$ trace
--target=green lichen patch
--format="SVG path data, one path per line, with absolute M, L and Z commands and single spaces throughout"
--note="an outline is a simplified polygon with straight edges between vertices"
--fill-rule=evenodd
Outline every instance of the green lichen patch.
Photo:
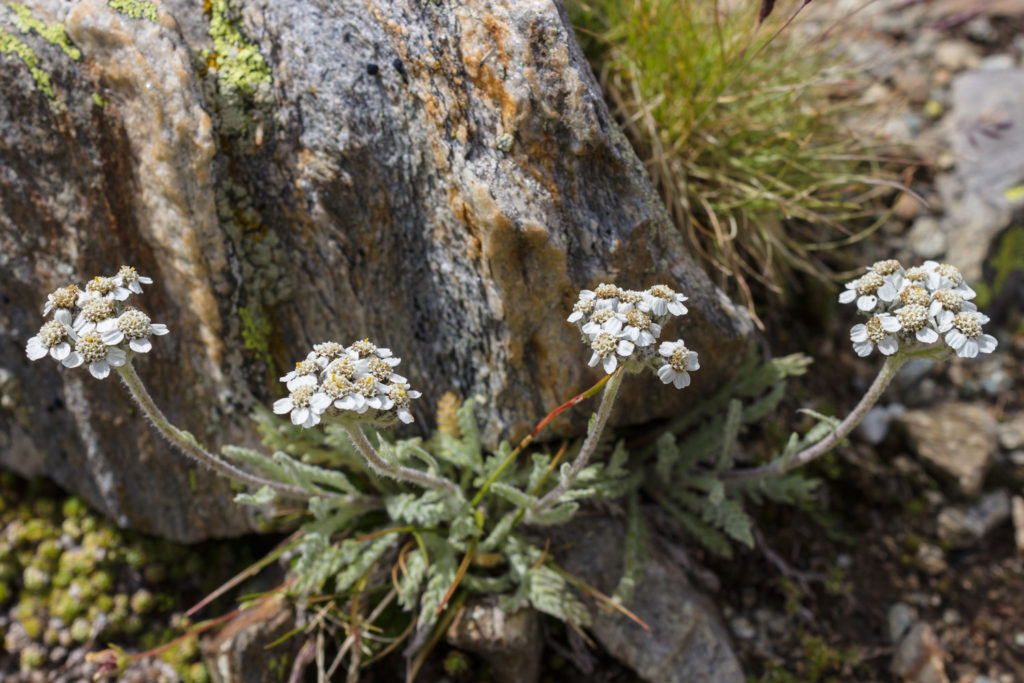
M 146 19 L 153 22 L 158 22 L 158 11 L 155 4 L 146 0 L 108 0 L 108 6 L 120 13 L 135 19 Z
M 213 51 L 205 50 L 202 55 L 217 77 L 222 86 L 237 90 L 246 97 L 253 97 L 263 84 L 269 84 L 272 78 L 269 66 L 255 43 L 248 40 L 239 29 L 237 11 L 227 0 L 212 0 L 208 5 L 210 22 L 209 35 L 213 41 Z
M 65 29 L 64 22 L 49 25 L 35 17 L 27 6 L 16 2 L 9 2 L 8 7 L 15 13 L 17 29 L 23 34 L 34 32 L 50 43 L 60 48 L 73 60 L 80 60 L 82 56 L 81 52 L 72 42 Z
M 38 88 L 52 100 L 56 98 L 50 75 L 40 65 L 40 61 L 38 57 L 27 44 L 14 35 L 0 28 L 0 54 L 16 56 L 23 62 L 28 69 Z

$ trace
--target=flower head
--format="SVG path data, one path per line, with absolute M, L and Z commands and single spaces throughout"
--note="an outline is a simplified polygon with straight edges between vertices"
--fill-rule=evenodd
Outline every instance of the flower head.
M 297 363 L 295 369 L 281 377 L 291 392 L 289 397 L 277 401 L 274 405 L 275 413 L 291 413 L 293 422 L 304 427 L 316 426 L 324 413 L 357 415 L 361 419 L 379 420 L 396 417 L 403 422 L 412 422 L 413 418 L 409 408 L 411 399 L 420 397 L 421 393 L 410 389 L 406 379 L 393 370 L 401 362 L 389 349 L 376 346 L 366 338 L 346 347 L 334 342 L 318 343 L 304 360 Z M 373 410 L 369 418 L 362 417 Z
M 687 297 L 665 285 L 655 285 L 643 291 L 626 289 L 605 283 L 592 290 L 582 290 L 568 321 L 577 325 L 591 351 L 590 367 L 600 364 L 606 373 L 614 372 L 622 364 L 634 371 L 654 368 L 657 364 L 655 346 L 669 317 L 685 315 L 688 311 L 684 303 Z
M 67 325 L 59 319 L 55 319 L 44 324 L 37 335 L 29 339 L 26 346 L 26 353 L 31 360 L 39 360 L 48 354 L 58 361 L 62 360 L 70 354 L 71 350 L 70 339 L 70 330 Z
M 625 339 L 620 339 L 610 332 L 601 332 L 592 339 L 590 344 L 593 354 L 588 364 L 592 367 L 600 362 L 605 372 L 610 374 L 615 371 L 618 364 L 618 355 L 628 359 L 635 347 L 633 343 Z
M 43 311 L 44 316 L 53 311 L 56 319 L 61 321 L 70 326 L 72 323 L 72 313 L 76 307 L 79 295 L 79 289 L 75 283 L 66 287 L 60 288 L 49 294 Z
M 689 350 L 682 339 L 671 342 L 664 342 L 659 346 L 658 353 L 664 360 L 663 364 L 657 370 L 658 377 L 666 384 L 672 383 L 676 388 L 680 389 L 689 385 L 691 381 L 689 372 L 698 370 L 700 366 L 697 353 Z
M 96 328 L 101 334 L 105 343 L 109 345 L 117 345 L 127 340 L 130 349 L 137 353 L 145 353 L 151 350 L 152 344 L 148 337 L 152 335 L 160 336 L 168 334 L 168 330 L 165 324 L 153 324 L 148 316 L 139 310 L 130 307 L 117 318 L 109 318 L 99 323 Z
M 850 333 L 850 338 L 853 343 L 854 349 L 858 356 L 865 357 L 877 346 L 880 352 L 885 355 L 891 355 L 898 350 L 898 341 L 895 333 L 899 331 L 900 327 L 899 321 L 888 313 L 871 316 L 866 323 L 854 325 Z
M 44 324 L 37 335 L 28 340 L 25 353 L 33 360 L 49 355 L 71 368 L 86 364 L 93 376 L 101 379 L 109 375 L 110 368 L 125 365 L 131 353 L 146 353 L 153 347 L 149 337 L 165 335 L 168 331 L 165 325 L 152 322 L 148 315 L 124 303 L 131 295 L 141 293 L 140 283 L 149 284 L 153 280 L 138 275 L 133 268 L 124 265 L 114 277 L 97 276 L 88 281 L 83 288 L 72 284 L 49 293 L 43 311 L 44 315 L 53 314 L 53 320 Z
M 998 342 L 992 335 L 982 333 L 982 326 L 989 321 L 988 316 L 976 311 L 963 311 L 956 314 L 949 312 L 944 312 L 940 318 L 939 331 L 945 333 L 945 341 L 956 353 L 959 357 L 974 358 L 980 353 L 990 353 L 995 350 Z
M 120 367 L 126 363 L 127 357 L 125 351 L 117 347 L 106 344 L 101 334 L 94 329 L 81 334 L 76 338 L 74 349 L 62 361 L 63 365 L 70 368 L 77 367 L 84 364 L 88 366 L 90 372 L 96 379 L 103 379 L 108 376 L 111 367 Z
M 846 284 L 839 301 L 846 303 L 856 301 L 859 309 L 870 316 L 866 323 L 855 325 L 851 330 L 850 336 L 856 354 L 867 357 L 876 346 L 884 355 L 893 355 L 904 345 L 912 349 L 942 341 L 960 357 L 974 357 L 979 353 L 991 352 L 996 346 L 995 337 L 981 333 L 981 325 L 988 320 L 971 301 L 976 294 L 966 283 L 961 272 L 953 265 L 927 261 L 922 265 L 904 269 L 895 259 L 873 263 L 864 276 Z
M 152 284 L 153 280 L 151 278 L 139 275 L 134 267 L 122 265 L 117 275 L 113 279 L 117 285 L 126 289 L 135 294 L 143 294 L 141 284 Z
M 285 414 L 290 413 L 290 418 L 293 424 L 307 428 L 312 427 L 319 423 L 321 414 L 332 404 L 329 396 L 315 387 L 307 384 L 301 384 L 291 391 L 290 395 L 275 402 L 272 410 L 277 414 Z

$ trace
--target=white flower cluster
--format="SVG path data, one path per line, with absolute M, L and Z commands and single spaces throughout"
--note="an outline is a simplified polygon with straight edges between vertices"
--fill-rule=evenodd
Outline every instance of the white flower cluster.
M 168 328 L 162 324 L 154 324 L 146 314 L 125 303 L 132 294 L 142 294 L 142 284 L 151 284 L 153 279 L 139 275 L 133 267 L 123 265 L 115 276 L 109 277 L 97 276 L 81 288 L 74 284 L 56 290 L 48 295 L 43 312 L 44 316 L 53 314 L 53 319 L 45 323 L 36 335 L 28 340 L 26 352 L 29 359 L 38 360 L 48 355 L 70 368 L 87 365 L 91 374 L 98 379 L 108 377 L 111 367 L 120 367 L 126 363 L 130 353 L 147 353 L 152 347 L 150 336 L 168 334 Z
M 290 413 L 290 419 L 295 424 L 307 428 L 317 425 L 324 413 L 331 409 L 362 415 L 371 409 L 376 411 L 375 420 L 394 416 L 404 423 L 411 423 L 414 419 L 409 409 L 411 400 L 421 396 L 421 392 L 410 389 L 406 378 L 394 372 L 394 368 L 401 362 L 389 349 L 375 346 L 367 338 L 356 342 L 347 347 L 332 341 L 317 344 L 304 360 L 297 363 L 296 368 L 279 379 L 288 387 L 290 395 L 275 402 L 273 408 L 276 414 Z
M 664 285 L 655 285 L 644 291 L 626 290 L 612 284 L 600 284 L 593 290 L 582 290 L 567 320 L 579 328 L 592 353 L 589 365 L 593 367 L 600 363 L 606 373 L 613 373 L 620 364 L 632 364 L 638 368 L 649 365 L 655 368 L 660 379 L 666 384 L 672 383 L 679 389 L 690 384 L 689 372 L 699 369 L 697 353 L 687 349 L 682 339 L 672 342 L 662 342 L 655 355 L 654 348 L 668 317 L 686 315 L 686 297 Z
M 952 265 L 928 261 L 922 265 L 906 269 L 895 259 L 877 262 L 868 268 L 866 274 L 848 283 L 838 299 L 842 303 L 856 303 L 858 310 L 869 316 L 867 322 L 855 325 L 851 330 L 850 337 L 857 356 L 868 356 L 876 346 L 883 355 L 893 355 L 903 344 L 931 344 L 942 339 L 959 357 L 972 358 L 981 353 L 990 353 L 997 347 L 997 340 L 991 335 L 982 333 L 982 325 L 990 321 L 971 301 L 977 294 L 966 283 L 960 271 Z

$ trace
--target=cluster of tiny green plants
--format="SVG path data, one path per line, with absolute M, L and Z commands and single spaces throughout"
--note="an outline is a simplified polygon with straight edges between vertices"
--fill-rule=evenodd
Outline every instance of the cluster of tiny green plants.
M 881 161 L 882 144 L 862 134 L 851 135 L 842 124 L 857 105 L 854 97 L 836 97 L 837 86 L 849 89 L 855 81 L 841 62 L 836 46 L 839 29 L 804 37 L 786 22 L 799 3 L 781 4 L 772 16 L 758 24 L 758 2 L 724 4 L 702 0 L 575 0 L 567 4 L 580 41 L 589 58 L 611 108 L 647 168 L 682 236 L 726 286 L 751 305 L 753 291 L 770 291 L 780 298 L 792 290 L 790 274 L 800 272 L 824 279 L 834 276 L 828 252 L 868 235 L 883 223 L 885 214 L 876 198 L 893 174 Z M 822 238 L 824 228 L 831 228 L 830 237 Z
M 796 470 L 770 477 L 732 480 L 723 476 L 737 467 L 734 460 L 738 440 L 746 426 L 759 423 L 776 409 L 785 395 L 787 378 L 803 374 L 811 360 L 803 354 L 795 354 L 761 363 L 752 351 L 740 367 L 733 381 L 719 388 L 711 397 L 696 404 L 685 414 L 670 422 L 655 443 L 638 454 L 636 459 L 644 464 L 643 492 L 673 517 L 704 547 L 721 557 L 730 558 L 734 541 L 750 548 L 754 546 L 753 522 L 746 509 L 749 504 L 759 505 L 767 501 L 789 505 L 803 505 L 812 502 L 817 481 Z M 834 430 L 837 420 L 804 408 L 816 422 L 804 435 L 793 434 L 771 461 L 783 463 L 800 451 L 818 442 Z
M 87 648 L 112 641 L 147 650 L 169 642 L 158 655 L 172 666 L 185 683 L 205 683 L 210 677 L 200 661 L 197 636 L 175 637 L 188 626 L 186 618 L 173 612 L 183 585 L 204 574 L 208 560 L 222 561 L 229 550 L 224 544 L 221 553 L 188 553 L 183 562 L 180 546 L 118 529 L 112 522 L 91 511 L 78 497 L 61 495 L 53 486 L 38 480 L 26 482 L 9 473 L 0 473 L 0 607 L 11 619 L 4 635 L 4 651 L 18 660 L 2 667 L 9 673 L 12 664 L 26 674 L 54 667 L 50 655 L 56 649 Z M 212 587 L 194 586 L 196 593 Z
M 520 525 L 525 511 L 534 507 L 543 484 L 558 473 L 557 464 L 570 460 L 574 446 L 556 455 L 541 450 L 522 457 L 529 465 L 506 467 L 513 447 L 503 441 L 493 453 L 486 452 L 481 443 L 473 399 L 462 403 L 429 439 L 413 438 L 389 441 L 367 430 L 384 457 L 399 463 L 425 463 L 429 471 L 459 484 L 464 491 L 480 491 L 475 500 L 457 499 L 442 491 L 408 492 L 408 486 L 370 474 L 342 427 L 328 423 L 323 431 L 300 428 L 265 411 L 256 415 L 266 445 L 276 450 L 271 461 L 258 451 L 229 447 L 224 454 L 261 469 L 265 475 L 302 487 L 311 495 L 301 549 L 292 566 L 297 578 L 291 589 L 298 595 L 367 593 L 366 580 L 380 562 L 399 569 L 381 573 L 393 583 L 399 608 L 411 615 L 421 636 L 436 624 L 456 585 L 462 598 L 466 593 L 499 595 L 501 608 L 510 613 L 526 606 L 578 626 L 590 626 L 590 615 L 578 592 L 580 584 L 557 566 L 542 537 Z M 588 465 L 554 506 L 529 518 L 529 528 L 568 523 L 584 500 L 621 497 L 638 485 L 640 477 L 625 470 L 627 455 L 623 442 L 603 444 L 604 461 Z M 332 504 L 331 493 L 379 495 L 383 509 L 370 511 Z M 262 504 L 269 500 L 269 494 L 238 495 L 239 502 Z
M 265 444 L 276 451 L 270 461 L 259 451 L 227 447 L 225 455 L 260 469 L 265 476 L 303 487 L 310 494 L 309 513 L 292 567 L 296 579 L 289 590 L 320 605 L 328 596 L 341 615 L 350 601 L 395 594 L 397 605 L 375 610 L 394 633 L 411 633 L 414 646 L 434 643 L 455 611 L 443 609 L 472 595 L 497 594 L 500 606 L 509 613 L 528 606 L 579 628 L 591 625 L 590 601 L 628 606 L 641 571 L 647 532 L 638 501 L 654 499 L 710 552 L 729 557 L 733 542 L 753 546 L 752 521 L 745 507 L 768 500 L 791 504 L 809 501 L 815 482 L 795 472 L 747 481 L 722 481 L 719 475 L 733 468 L 732 454 L 741 430 L 775 409 L 784 395 L 786 378 L 802 374 L 810 359 L 799 354 L 762 363 L 751 352 L 734 380 L 686 415 L 669 424 L 653 446 L 628 452 L 624 441 L 603 441 L 596 463 L 589 465 L 557 504 L 525 525 L 518 524 L 537 501 L 535 494 L 581 444 L 576 443 L 555 454 L 543 449 L 519 456 L 522 461 L 504 469 L 512 449 L 505 441 L 491 454 L 482 449 L 473 400 L 441 410 L 438 429 L 429 439 L 380 440 L 375 444 L 387 458 L 408 464 L 425 463 L 431 472 L 458 483 L 464 491 L 483 491 L 474 500 L 456 499 L 439 491 L 411 492 L 401 484 L 370 474 L 342 426 L 328 423 L 323 430 L 303 429 L 264 410 L 256 415 Z M 623 575 L 613 595 L 606 597 L 559 568 L 557 553 L 546 546 L 541 527 L 568 523 L 586 500 L 621 498 L 627 501 Z M 824 418 L 804 436 L 793 435 L 776 459 L 782 459 L 830 433 L 835 422 Z M 384 511 L 332 505 L 331 493 L 380 496 Z M 269 492 L 237 496 L 242 503 L 265 504 L 273 498 Z M 369 652 L 380 652 L 390 641 L 365 642 Z

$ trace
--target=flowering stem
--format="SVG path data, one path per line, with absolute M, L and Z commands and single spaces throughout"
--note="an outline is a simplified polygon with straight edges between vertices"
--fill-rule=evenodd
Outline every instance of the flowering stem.
M 358 426 L 350 423 L 343 423 L 344 428 L 355 446 L 378 476 L 388 477 L 416 484 L 425 488 L 444 490 L 461 499 L 463 493 L 454 483 L 446 479 L 434 476 L 423 471 L 390 463 L 381 457 Z
M 790 458 L 779 459 L 763 466 L 729 471 L 720 475 L 723 480 L 744 480 L 759 479 L 783 473 L 805 465 L 831 450 L 855 428 L 879 399 L 893 379 L 899 369 L 913 354 L 898 353 L 887 358 L 871 386 L 851 413 L 825 438 Z
M 590 430 L 578 454 L 571 464 L 569 470 L 562 478 L 560 483 L 537 502 L 530 511 L 532 515 L 537 515 L 556 503 L 574 482 L 577 476 L 587 464 L 595 451 L 614 404 L 617 393 L 623 378 L 623 368 L 619 368 L 612 376 L 605 386 L 601 401 Z
M 190 457 L 221 475 L 240 483 L 257 488 L 268 487 L 285 497 L 306 500 L 311 496 L 304 490 L 298 487 L 262 478 L 240 469 L 228 463 L 209 452 L 189 433 L 175 427 L 162 413 L 148 392 L 129 359 L 123 366 L 116 368 L 122 380 L 143 411 L 160 433 L 169 441 Z
M 559 414 L 580 402 L 595 395 L 608 381 L 613 375 L 606 375 L 589 389 L 582 393 L 575 396 L 552 411 L 534 427 L 532 431 L 513 449 L 472 499 L 471 506 L 475 508 L 483 498 L 491 486 L 512 463 L 523 449 L 527 447 L 542 429 Z

